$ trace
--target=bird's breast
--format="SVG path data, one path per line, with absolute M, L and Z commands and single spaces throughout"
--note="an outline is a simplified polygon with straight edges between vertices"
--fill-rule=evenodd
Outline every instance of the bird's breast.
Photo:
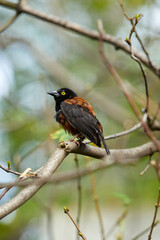
M 58 111 L 60 112 L 57 112 L 56 117 L 55 115 L 56 121 L 60 124 L 61 124 L 65 131 L 66 131 L 70 134 L 75 135 L 78 133 L 79 133 L 79 131 L 73 127 L 71 125 L 64 115 L 63 115 L 62 111 Z

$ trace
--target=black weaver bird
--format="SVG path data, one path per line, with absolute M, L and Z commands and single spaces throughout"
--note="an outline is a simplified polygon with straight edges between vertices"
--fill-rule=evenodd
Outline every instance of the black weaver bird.
M 61 124 L 65 131 L 69 132 L 68 133 L 74 135 L 72 136 L 74 137 L 69 140 L 72 141 L 76 138 L 79 138 L 80 141 L 83 141 L 85 137 L 95 144 L 99 147 L 101 147 L 101 142 L 102 142 L 107 154 L 108 154 L 109 156 L 110 152 L 106 143 L 105 142 L 103 134 L 103 129 L 101 124 L 98 119 L 97 119 L 94 111 L 93 108 L 88 101 L 82 98 L 77 96 L 75 92 L 68 88 L 61 88 L 60 90 L 47 92 L 50 95 L 54 97 L 56 103 L 55 107 L 56 113 L 55 117 L 57 122 Z

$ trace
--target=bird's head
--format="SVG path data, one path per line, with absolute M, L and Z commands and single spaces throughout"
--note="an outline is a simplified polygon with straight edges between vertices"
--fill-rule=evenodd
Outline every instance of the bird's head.
M 71 99 L 77 96 L 77 94 L 75 92 L 68 88 L 62 88 L 60 89 L 56 90 L 58 91 L 52 91 L 46 92 L 50 95 L 53 96 L 56 102 L 56 111 L 60 109 L 60 105 L 63 101 L 67 99 Z
M 55 101 L 58 100 L 59 100 L 63 101 L 67 99 L 71 99 L 77 96 L 77 94 L 70 89 L 68 88 L 60 88 L 62 89 L 58 89 L 57 91 L 51 91 L 47 92 L 48 94 L 54 97 Z

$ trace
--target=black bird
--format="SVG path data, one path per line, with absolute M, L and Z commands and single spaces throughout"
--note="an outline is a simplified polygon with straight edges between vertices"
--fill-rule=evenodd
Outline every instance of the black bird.
M 54 97 L 56 103 L 55 107 L 56 113 L 55 117 L 57 122 L 61 124 L 63 126 L 64 130 L 73 135 L 72 142 L 77 136 L 82 142 L 86 136 L 90 141 L 94 143 L 99 147 L 101 147 L 101 142 L 102 142 L 107 154 L 108 154 L 109 156 L 110 152 L 106 143 L 105 142 L 103 134 L 103 129 L 101 124 L 98 119 L 97 119 L 94 111 L 93 108 L 89 102 L 82 98 L 77 96 L 75 92 L 68 88 L 62 88 L 56 91 L 52 91 L 48 92 L 48 94 Z

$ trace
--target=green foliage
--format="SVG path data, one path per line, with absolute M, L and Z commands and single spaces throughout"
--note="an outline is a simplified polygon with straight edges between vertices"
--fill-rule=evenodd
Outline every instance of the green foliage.
M 115 192 L 112 194 L 117 198 L 121 200 L 123 205 L 127 206 L 130 205 L 131 201 L 130 197 L 123 193 Z
M 58 142 L 65 141 L 67 141 L 69 139 L 69 135 L 64 131 L 65 130 L 61 128 L 61 129 L 54 132 L 50 134 L 51 138 L 54 140 L 58 140 Z M 71 134 L 70 137 L 71 139 Z
M 99 0 L 101 1 L 97 0 L 89 0 L 87 4 L 89 9 L 91 10 L 100 11 L 101 11 L 107 8 L 108 4 L 108 1 L 106 0 Z
M 11 168 L 11 162 L 9 161 L 7 161 L 8 169 L 9 171 Z

